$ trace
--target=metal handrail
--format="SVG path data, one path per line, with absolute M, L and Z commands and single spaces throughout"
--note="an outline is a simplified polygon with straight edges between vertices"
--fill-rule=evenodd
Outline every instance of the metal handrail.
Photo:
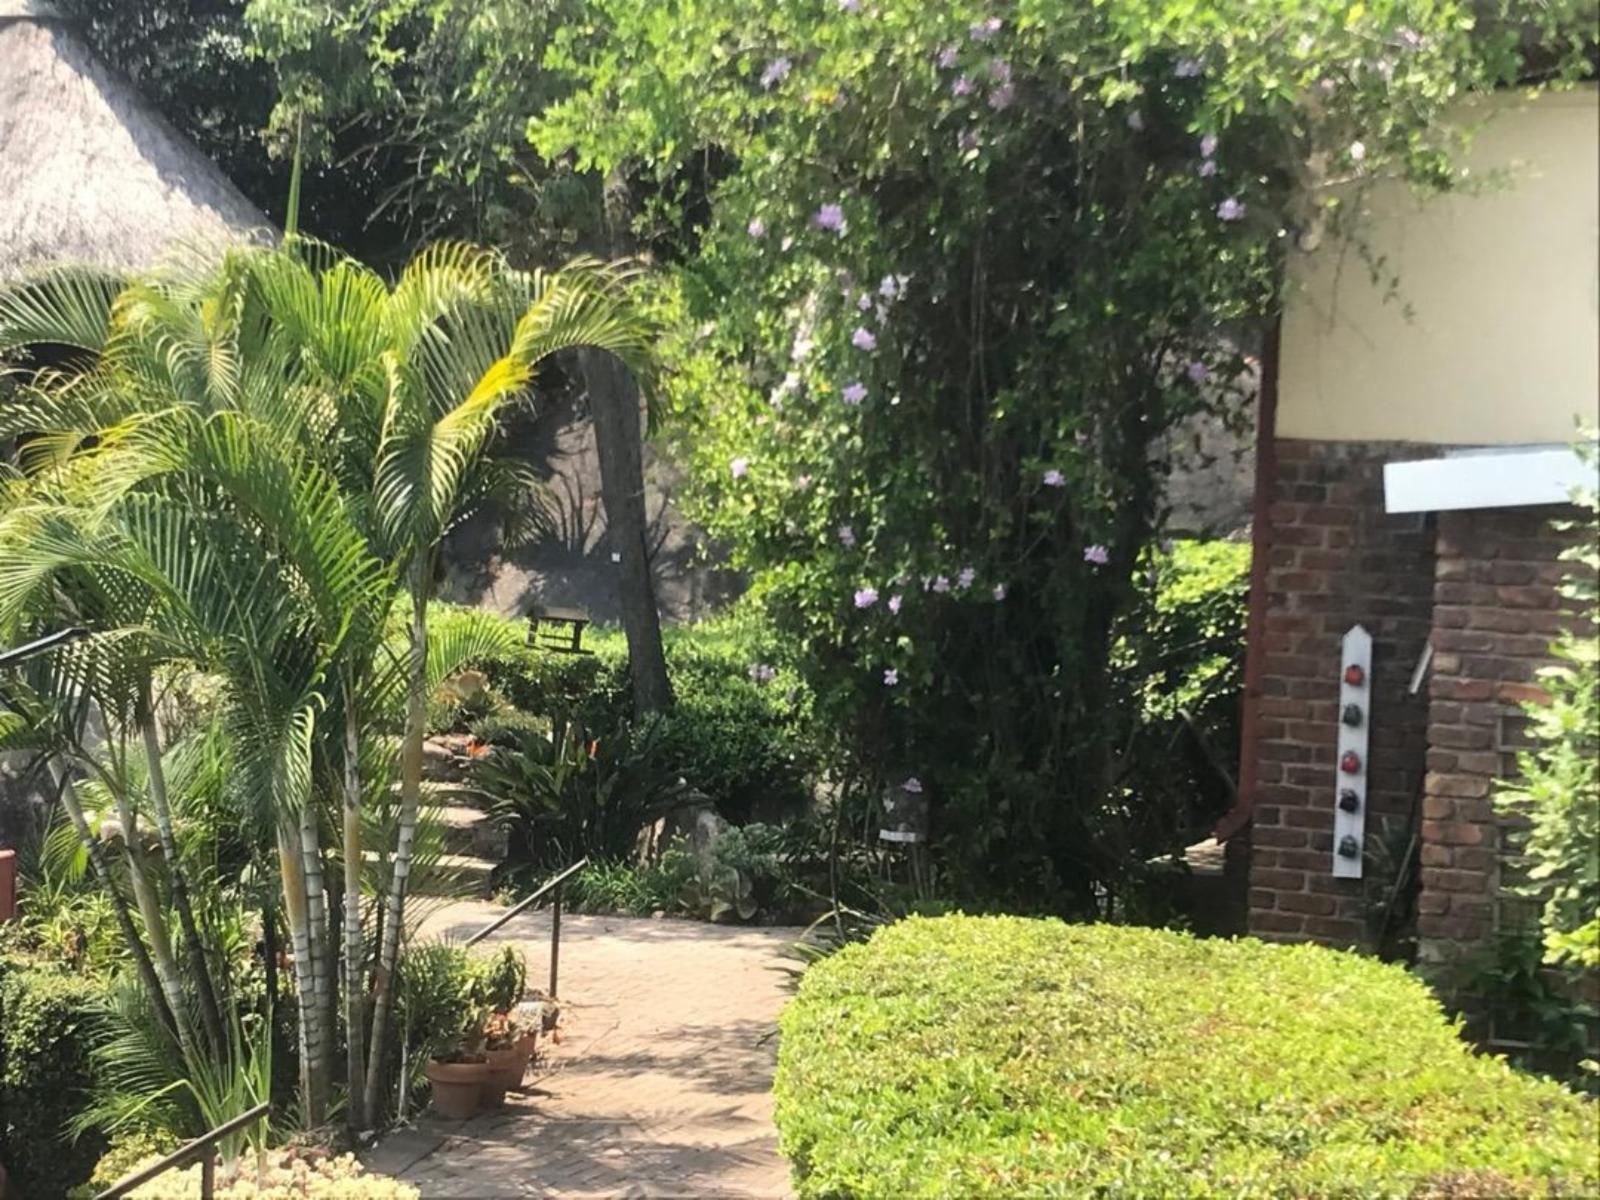
M 199 1154 L 209 1151 L 223 1138 L 267 1116 L 270 1110 L 270 1102 L 264 1102 L 187 1143 L 158 1161 L 123 1178 L 96 1196 L 94 1200 L 116 1200 L 141 1185 L 174 1168 L 186 1165 Z M 205 1153 L 202 1159 L 201 1190 L 202 1200 L 212 1200 L 215 1193 L 215 1160 L 213 1154 Z
M 538 889 L 466 939 L 464 944 L 469 947 L 479 942 L 546 895 L 552 893 L 551 957 L 548 994 L 552 999 L 557 996 L 562 905 L 562 884 L 590 863 L 587 855 L 543 884 Z

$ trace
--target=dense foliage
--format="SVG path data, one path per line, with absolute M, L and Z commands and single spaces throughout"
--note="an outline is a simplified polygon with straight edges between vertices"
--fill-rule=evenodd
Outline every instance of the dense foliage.
M 1395 175 L 1438 189 L 1456 185 L 1449 105 L 1522 72 L 1521 30 L 1463 3 L 1212 3 L 761 0 L 741 5 L 602 0 L 557 33 L 549 64 L 574 78 L 575 94 L 534 117 L 534 144 L 632 187 L 639 233 L 681 262 L 662 305 L 678 319 L 673 408 L 698 490 L 696 512 L 751 573 L 779 635 L 802 665 L 864 829 L 884 787 L 912 777 L 932 800 L 941 858 L 973 886 L 1095 912 L 1171 835 L 1127 787 L 1142 708 L 1111 664 L 1115 630 L 1137 601 L 1137 571 L 1160 527 L 1163 494 L 1152 443 L 1196 415 L 1229 421 L 1252 386 L 1252 329 L 1276 310 L 1286 255 L 1343 228 L 1352 188 Z M 1579 16 L 1574 6 L 1543 6 L 1537 16 L 1551 27 Z
M 649 327 L 626 297 L 626 273 L 588 262 L 560 273 L 514 271 L 496 253 L 456 243 L 426 251 L 393 283 L 329 248 L 292 238 L 276 249 L 239 248 L 210 263 L 176 263 L 137 278 L 65 267 L 0 288 L 0 354 L 24 356 L 0 425 L 14 449 L 0 505 L 0 633 L 9 645 L 74 626 L 84 635 L 34 659 L 8 683 L 0 740 L 43 761 L 117 927 L 122 955 L 157 1041 L 142 1063 L 177 1071 L 195 1100 L 244 1096 L 260 1057 L 236 1030 L 230 947 L 216 944 L 214 863 L 183 854 L 182 727 L 162 727 L 155 687 L 175 674 L 214 683 L 225 797 L 263 908 L 264 964 L 274 974 L 279 917 L 291 943 L 301 1122 L 322 1125 L 333 1101 L 334 1056 L 342 1048 L 345 1119 L 358 1131 L 384 1117 L 394 1042 L 394 994 L 410 889 L 427 843 L 419 834 L 427 697 L 445 677 L 504 646 L 501 623 L 466 620 L 435 640 L 426 619 L 440 543 L 453 525 L 497 495 L 528 496 L 527 475 L 491 453 L 505 414 L 527 399 L 537 366 L 558 351 L 584 345 L 609 351 L 648 377 Z M 241 1067 L 212 1086 L 218 1063 Z
M 1526 705 L 1536 748 L 1519 756 L 1520 779 L 1500 792 L 1499 802 L 1528 820 L 1531 826 L 1524 849 L 1529 865 L 1530 892 L 1542 905 L 1541 922 L 1546 962 L 1600 970 L 1600 586 L 1600 502 L 1593 493 L 1580 498 L 1587 515 L 1575 528 L 1576 544 L 1565 556 L 1574 566 L 1565 592 L 1574 609 L 1575 626 L 1551 647 L 1560 661 L 1540 674 L 1550 703 Z
M 1429 991 L 1399 968 L 1320 947 L 1203 940 L 1168 932 L 1018 919 L 958 917 L 901 922 L 811 968 L 786 1013 L 776 1088 L 781 1139 L 802 1196 L 1087 1194 L 1141 1196 L 1484 1196 L 1589 1195 L 1599 1186 L 1597 1107 L 1546 1081 L 1519 1075 L 1500 1061 L 1475 1055 L 1458 1037 Z
M 73 1139 L 72 1122 L 86 1102 L 95 1077 L 90 1060 L 99 989 L 94 981 L 75 975 L 59 965 L 34 964 L 0 952 L 0 1155 L 17 1195 L 44 1198 L 63 1196 L 68 1188 L 87 1179 L 105 1142 L 97 1135 Z
M 746 607 L 713 620 L 665 630 L 665 650 L 676 698 L 674 709 L 656 718 L 651 734 L 653 759 L 665 774 L 680 776 L 730 820 L 742 822 L 758 815 L 770 818 L 800 808 L 809 796 L 810 777 L 817 768 L 808 722 L 809 698 L 796 677 L 752 678 L 751 666 L 776 658 L 779 650 L 772 635 Z M 586 655 L 572 655 L 526 647 L 485 664 L 491 683 L 507 704 L 553 723 L 572 723 L 596 739 L 606 739 L 631 727 L 626 643 L 617 631 L 601 629 L 586 633 Z M 497 723 L 473 726 L 493 741 Z

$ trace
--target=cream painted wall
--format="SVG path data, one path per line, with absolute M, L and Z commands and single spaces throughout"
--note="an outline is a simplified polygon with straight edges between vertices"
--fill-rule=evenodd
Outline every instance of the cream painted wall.
M 1283 325 L 1277 429 L 1279 436 L 1325 440 L 1405 440 L 1454 445 L 1570 442 L 1579 414 L 1593 427 L 1600 418 L 1600 91 L 1590 88 L 1528 100 L 1522 93 L 1497 98 L 1468 160 L 1474 174 L 1509 168 L 1511 180 L 1479 194 L 1422 200 L 1402 186 L 1378 186 L 1367 197 L 1366 237 L 1399 278 L 1399 295 L 1387 302 L 1358 254 L 1331 241 L 1313 254 L 1296 253 Z

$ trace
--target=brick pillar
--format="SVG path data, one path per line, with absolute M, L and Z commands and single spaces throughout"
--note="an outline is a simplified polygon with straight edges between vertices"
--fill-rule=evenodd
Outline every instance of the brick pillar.
M 1426 449 L 1392 443 L 1341 443 L 1279 439 L 1276 444 L 1277 469 L 1270 508 L 1263 643 L 1264 658 L 1253 743 L 1242 750 L 1255 758 L 1248 930 L 1259 937 L 1366 946 L 1369 907 L 1388 880 L 1334 880 L 1331 871 L 1341 637 L 1356 622 L 1374 635 L 1367 844 L 1404 823 L 1419 797 L 1425 750 L 1427 700 L 1407 694 L 1409 681 L 1429 634 L 1434 585 L 1433 529 L 1425 516 L 1384 512 L 1382 464 L 1427 453 Z
M 1550 661 L 1549 645 L 1564 623 L 1559 587 L 1568 568 L 1558 559 L 1567 542 L 1552 530 L 1551 520 L 1572 511 L 1558 507 L 1454 512 L 1439 515 L 1434 594 L 1434 657 L 1430 681 L 1427 769 L 1421 831 L 1421 892 L 1418 902 L 1419 958 L 1435 965 L 1461 960 L 1493 935 L 1499 880 L 1501 829 L 1492 799 L 1495 781 L 1516 771 L 1513 753 L 1523 702 L 1544 699 L 1536 672 Z

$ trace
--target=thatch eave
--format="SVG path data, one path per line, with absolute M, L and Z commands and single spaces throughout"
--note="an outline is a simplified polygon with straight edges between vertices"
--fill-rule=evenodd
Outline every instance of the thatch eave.
M 142 99 L 127 80 L 98 59 L 66 22 L 40 0 L 0 0 L 0 281 L 60 263 L 126 271 L 148 268 L 179 246 L 219 246 L 252 238 L 272 237 L 268 220 L 201 152 Z

